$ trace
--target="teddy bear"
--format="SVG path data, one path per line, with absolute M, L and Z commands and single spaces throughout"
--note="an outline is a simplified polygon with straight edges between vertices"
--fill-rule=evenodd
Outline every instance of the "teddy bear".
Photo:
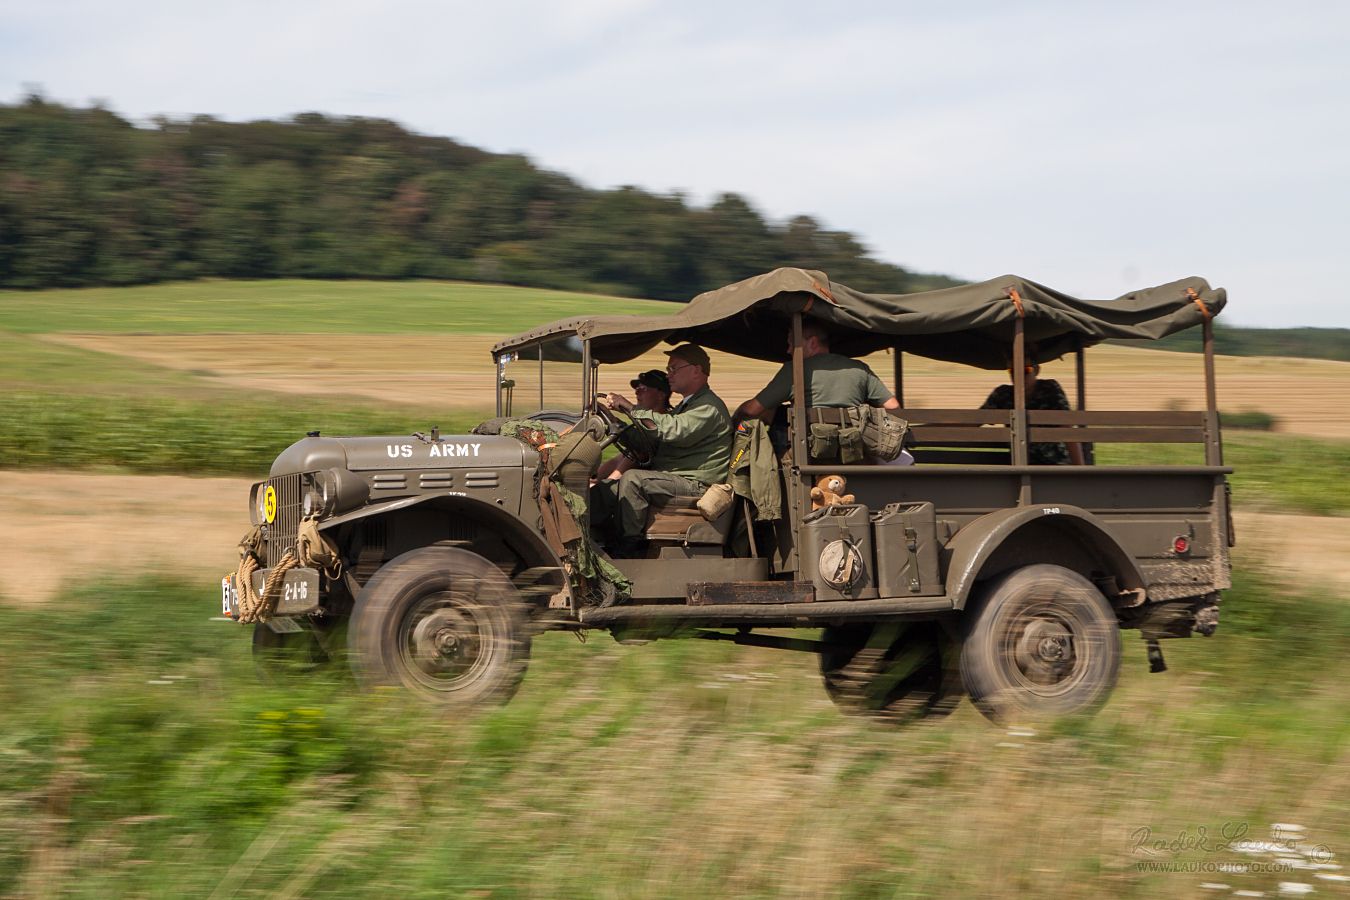
M 830 506 L 850 504 L 854 503 L 856 497 L 852 494 L 843 494 L 847 482 L 843 475 L 821 475 L 817 481 L 817 485 L 811 489 L 810 496 L 813 502 L 813 510 L 819 509 Z

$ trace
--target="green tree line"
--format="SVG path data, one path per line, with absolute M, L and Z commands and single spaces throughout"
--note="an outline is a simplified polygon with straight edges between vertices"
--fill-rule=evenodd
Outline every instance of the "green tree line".
M 1225 326 L 1216 321 L 1214 325 L 1214 344 L 1216 354 L 1235 356 L 1263 356 L 1324 359 L 1350 361 L 1350 329 L 1301 327 L 1297 328 L 1257 328 Z M 1110 341 L 1123 345 L 1141 345 L 1151 349 L 1203 353 L 1202 332 L 1197 327 L 1154 341 Z
M 281 277 L 474 280 L 677 300 L 783 265 L 816 268 L 860 290 L 898 293 L 956 284 L 946 277 L 919 275 L 873 258 L 854 235 L 826 229 L 808 215 L 770 223 L 741 196 L 725 194 L 703 209 L 678 194 L 658 195 L 632 187 L 595 191 L 518 155 L 493 154 L 446 138 L 417 135 L 388 120 L 303 114 L 286 121 L 224 122 L 203 115 L 187 120 L 159 119 L 154 128 L 139 128 L 105 108 L 72 108 L 32 95 L 15 105 L 0 105 L 0 287 L 30 289 L 61 286 L 120 285 L 211 277 L 253 279 Z

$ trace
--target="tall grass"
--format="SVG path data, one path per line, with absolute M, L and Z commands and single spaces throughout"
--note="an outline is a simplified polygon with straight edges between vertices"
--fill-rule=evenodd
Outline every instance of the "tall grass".
M 1224 435 L 1224 463 L 1236 468 L 1229 480 L 1233 487 L 1235 503 L 1241 508 L 1329 515 L 1350 514 L 1350 442 L 1319 440 L 1285 435 L 1244 432 L 1230 432 Z M 1115 444 L 1097 446 L 1097 463 L 1105 465 L 1165 464 L 1204 464 L 1202 448 L 1192 445 L 1164 444 L 1142 445 Z
M 1338 884 L 1314 880 L 1311 870 L 1277 874 L 1142 873 L 1138 861 L 1245 862 L 1233 851 L 1139 854 L 1137 829 L 1163 837 L 1244 822 L 1261 838 L 1272 821 L 1302 824 L 1311 842 L 1350 851 L 1350 663 L 1344 656 L 1350 609 L 1332 600 L 1282 597 L 1241 574 L 1215 638 L 1165 643 L 1171 671 L 1149 676 L 1138 638 L 1126 636 L 1126 666 L 1113 699 L 1096 718 L 1008 732 L 985 723 L 967 704 L 946 721 L 896 732 L 838 714 L 825 698 L 810 656 L 692 641 L 624 648 L 597 634 L 585 645 L 560 632 L 539 636 L 526 683 L 510 706 L 471 716 L 443 717 L 396 694 L 360 695 L 342 671 L 266 689 L 252 678 L 246 630 L 207 618 L 216 607 L 212 587 L 156 582 L 91 585 L 41 609 L 0 608 L 0 896 L 140 897 L 849 897 L 1187 897 L 1214 880 L 1272 895 L 1279 882 L 1308 882 L 1335 896 Z
M 445 434 L 464 433 L 488 415 L 458 410 L 449 413 L 411 409 L 390 411 L 305 398 L 292 403 L 247 399 L 207 402 L 152 395 L 33 393 L 10 394 L 0 406 L 0 465 L 9 468 L 44 467 L 113 467 L 135 472 L 180 472 L 203 475 L 218 474 L 265 475 L 277 453 L 313 429 L 331 435 L 411 434 L 438 425 Z

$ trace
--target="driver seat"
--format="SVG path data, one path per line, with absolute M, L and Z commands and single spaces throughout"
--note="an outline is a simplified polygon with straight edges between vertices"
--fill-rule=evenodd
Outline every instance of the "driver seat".
M 734 504 L 715 521 L 707 522 L 697 508 L 699 497 L 673 497 L 661 506 L 654 505 L 649 508 L 644 534 L 657 557 L 673 556 L 682 557 L 693 555 L 721 555 L 721 549 L 727 542 L 731 529 Z M 690 553 L 682 552 L 681 548 L 694 551 Z M 676 552 L 670 553 L 663 552 L 668 548 Z

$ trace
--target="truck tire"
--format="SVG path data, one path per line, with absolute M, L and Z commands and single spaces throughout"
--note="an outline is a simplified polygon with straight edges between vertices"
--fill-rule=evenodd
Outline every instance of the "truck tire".
M 827 627 L 821 638 L 826 647 L 820 654 L 820 668 L 827 693 L 844 714 L 865 716 L 898 726 L 924 718 L 945 716 L 957 706 L 963 694 L 957 666 L 959 646 L 936 621 L 911 622 L 847 624 Z
M 359 682 L 366 687 L 399 686 L 448 710 L 504 703 L 514 694 L 525 673 L 530 648 L 525 605 L 509 579 L 487 559 L 460 548 L 428 547 L 404 553 L 381 568 L 362 589 L 353 611 L 348 637 L 352 669 Z
M 1121 656 L 1119 628 L 1114 612 L 1099 590 L 1082 575 L 1058 566 L 1039 564 L 1017 569 L 989 581 L 968 613 L 970 624 L 961 655 L 961 679 L 975 706 L 991 721 L 1004 722 L 1093 712 L 1109 697 L 1117 678 Z

